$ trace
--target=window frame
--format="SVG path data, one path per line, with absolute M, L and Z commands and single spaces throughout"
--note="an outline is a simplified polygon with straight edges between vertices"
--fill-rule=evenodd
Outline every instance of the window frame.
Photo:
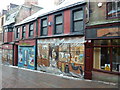
M 40 33 L 41 36 L 46 36 L 48 35 L 48 17 L 44 17 L 40 19 L 41 24 L 40 27 L 41 30 Z M 45 35 L 43 33 L 43 28 L 47 28 L 47 34 Z M 47 26 L 43 26 L 43 21 L 46 20 L 47 22 Z
M 59 13 L 54 14 L 54 27 L 53 34 L 56 35 L 63 34 L 64 32 L 64 16 L 63 12 L 59 12 Z M 56 33 L 57 29 L 56 31 L 56 25 L 62 25 L 62 32 L 60 33 Z M 56 24 L 56 17 L 58 16 L 62 16 L 62 23 Z
M 108 10 L 109 3 L 114 3 L 112 2 L 107 2 L 106 5 L 106 19 L 109 19 L 120 18 L 120 16 L 113 16 L 111 17 L 107 14 L 109 13 Z
M 103 48 L 101 47 L 105 48 L 109 48 L 110 50 L 110 71 L 109 71 L 102 69 L 96 69 L 94 66 L 94 53 L 93 55 L 93 70 L 101 71 L 105 72 L 116 73 L 120 73 L 120 72 L 115 72 L 113 69 L 112 71 L 113 67 L 113 63 L 112 65 L 113 61 L 113 60 L 112 56 L 113 58 L 112 51 L 113 53 L 113 48 L 120 48 L 120 45 L 115 45 L 111 44 L 113 43 L 113 40 L 109 39 L 107 41 L 109 40 L 110 41 L 108 45 L 93 45 L 93 52 L 94 52 L 94 48 Z M 95 43 L 95 41 L 100 41 L 98 40 L 94 40 L 93 43 Z M 100 40 L 101 40 L 101 39 L 100 38 Z M 104 40 L 104 39 L 103 38 L 103 40 Z M 118 40 L 119 40 L 119 39 L 118 38 Z M 110 45 L 109 46 L 109 44 L 110 44 Z
M 29 24 L 29 35 L 30 38 L 34 36 L 34 23 L 33 22 Z M 31 25 L 33 25 L 33 29 L 31 31 L 30 29 Z M 30 36 L 31 32 L 33 32 L 33 35 L 31 35 Z
M 76 7 L 71 9 L 70 18 L 71 16 L 71 29 L 70 27 L 71 34 L 75 34 L 84 35 L 84 31 L 85 27 L 84 29 L 85 24 L 84 26 L 85 18 L 85 14 L 84 16 L 85 10 L 84 6 L 80 6 L 82 7 Z M 83 30 L 78 31 L 74 31 L 74 13 L 75 11 L 79 11 L 80 10 L 81 11 L 82 9 L 83 13 L 83 19 L 78 20 L 79 21 L 83 22 Z M 76 21 L 77 22 L 77 19 Z M 82 31 L 82 32 L 81 33 L 81 31 Z
M 17 27 L 16 30 L 16 39 L 19 39 L 20 37 L 20 27 Z
M 22 39 L 25 39 L 26 37 L 25 38 L 26 34 L 26 26 L 24 26 L 26 25 L 22 26 Z M 25 32 L 25 36 L 23 36 L 24 34 Z M 24 29 L 25 29 L 25 30 L 24 31 Z

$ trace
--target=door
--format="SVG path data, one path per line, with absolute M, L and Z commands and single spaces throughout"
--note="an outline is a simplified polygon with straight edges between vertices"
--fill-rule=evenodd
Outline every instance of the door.
M 34 46 L 30 46 L 28 47 L 19 47 L 18 54 L 18 58 L 19 56 L 18 61 L 18 66 L 21 67 L 22 67 L 30 69 L 35 69 L 35 47 Z
M 29 56 L 28 53 L 29 52 L 27 48 L 23 48 L 23 60 L 24 68 L 27 68 L 28 66 L 28 60 Z

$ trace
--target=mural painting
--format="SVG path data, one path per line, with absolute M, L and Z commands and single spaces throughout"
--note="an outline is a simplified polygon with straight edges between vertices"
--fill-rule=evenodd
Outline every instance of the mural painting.
M 52 68 L 50 69 L 49 70 L 52 70 L 54 68 L 53 74 L 55 72 L 56 74 L 57 70 L 59 73 L 59 71 L 63 73 L 64 72 L 68 73 L 71 72 L 75 73 L 76 74 L 81 74 L 79 73 L 83 74 L 84 64 L 84 38 L 57 38 L 55 39 L 44 39 L 38 40 L 38 50 L 37 65 L 37 69 L 43 71 L 48 71 L 48 67 L 49 68 Z M 56 72 L 55 71 L 56 69 Z
M 35 69 L 35 47 L 31 47 L 33 46 L 29 47 L 31 46 L 27 47 L 19 46 L 18 49 L 19 50 L 18 53 L 19 51 L 18 56 L 18 66 L 21 67 L 27 68 L 30 69 Z

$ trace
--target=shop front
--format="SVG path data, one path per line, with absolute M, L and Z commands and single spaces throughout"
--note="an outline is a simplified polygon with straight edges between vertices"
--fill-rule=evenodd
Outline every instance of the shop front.
M 18 47 L 18 67 L 23 67 L 24 68 L 33 69 L 34 71 L 35 67 L 35 64 L 36 60 L 35 56 L 36 54 L 35 49 L 36 51 L 35 44 L 35 40 L 32 40 L 28 41 L 30 40 L 26 40 L 24 41 L 20 41 Z
M 85 59 L 86 57 L 85 63 L 91 66 L 89 67 L 85 67 L 85 78 L 99 80 L 113 82 L 118 82 L 119 78 L 120 70 L 120 27 L 116 26 L 112 27 L 105 27 L 97 28 L 87 29 L 86 32 L 86 40 L 87 38 L 86 46 L 85 51 L 86 49 L 86 54 Z M 92 36 L 89 32 L 90 32 L 91 30 Z M 91 77 L 87 76 L 90 75 Z M 88 63 L 89 61 L 90 63 L 90 64 Z M 89 33 L 89 36 L 88 34 Z M 92 53 L 89 53 L 90 52 Z
M 13 45 L 7 44 L 3 45 L 2 46 L 2 63 L 5 64 L 9 65 L 13 65 Z
M 62 72 L 70 73 L 71 72 L 76 74 L 80 74 L 81 72 L 84 68 L 84 37 L 67 37 L 63 38 L 57 38 L 43 39 L 39 39 L 37 42 L 38 50 L 37 67 L 38 70 L 41 70 L 41 68 L 45 67 L 45 68 L 47 72 L 47 68 L 55 68 L 61 71 Z M 54 73 L 55 69 L 53 72 Z M 84 73 L 82 72 L 82 74 Z

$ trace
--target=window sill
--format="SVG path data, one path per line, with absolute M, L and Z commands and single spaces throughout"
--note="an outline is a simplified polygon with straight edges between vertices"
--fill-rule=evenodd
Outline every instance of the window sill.
M 101 72 L 106 73 L 117 75 L 120 75 L 120 72 L 114 72 L 108 71 L 97 69 L 93 69 L 93 71 Z

